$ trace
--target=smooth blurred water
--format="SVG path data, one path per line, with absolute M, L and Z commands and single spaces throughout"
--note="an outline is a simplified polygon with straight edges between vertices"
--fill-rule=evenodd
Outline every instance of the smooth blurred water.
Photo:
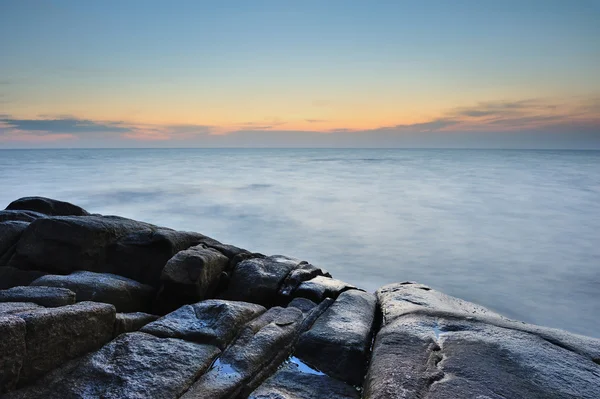
M 371 290 L 390 282 L 415 280 L 456 296 L 484 305 L 513 318 L 600 337 L 600 151 L 408 150 L 254 149 L 211 149 L 75 150 L 0 150 L 0 207 L 21 196 L 41 195 L 73 202 L 92 212 L 121 215 L 179 229 L 197 231 L 257 252 L 295 256 L 328 268 L 334 276 Z

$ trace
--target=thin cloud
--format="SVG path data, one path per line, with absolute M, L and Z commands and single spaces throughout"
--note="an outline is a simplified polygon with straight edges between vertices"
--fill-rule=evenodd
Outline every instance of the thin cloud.
M 311 123 L 323 123 L 328 121 L 324 119 L 323 119 L 305 119 L 306 122 Z

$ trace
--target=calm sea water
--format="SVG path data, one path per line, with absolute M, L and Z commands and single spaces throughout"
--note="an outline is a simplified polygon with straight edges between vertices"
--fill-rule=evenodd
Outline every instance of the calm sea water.
M 238 149 L 76 150 L 0 150 L 0 207 L 21 196 L 41 195 L 73 202 L 93 212 L 126 216 L 178 229 L 197 231 L 258 252 L 296 256 L 327 268 L 336 277 L 371 290 L 390 282 L 415 280 L 464 299 L 477 302 L 513 318 L 593 336 L 600 336 L 600 152 L 584 151 L 409 150 Z

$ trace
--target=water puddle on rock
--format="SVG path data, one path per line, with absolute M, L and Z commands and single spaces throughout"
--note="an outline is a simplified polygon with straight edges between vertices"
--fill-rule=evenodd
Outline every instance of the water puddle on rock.
M 303 373 L 323 376 L 327 374 L 318 371 L 318 370 L 311 367 L 298 358 L 294 356 L 293 356 L 289 358 L 288 362 L 293 364 L 297 366 L 299 371 Z

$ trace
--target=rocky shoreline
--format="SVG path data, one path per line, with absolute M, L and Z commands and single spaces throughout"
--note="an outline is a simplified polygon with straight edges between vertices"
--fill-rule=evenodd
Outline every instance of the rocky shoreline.
M 349 398 L 600 398 L 600 340 L 510 320 L 489 310 L 413 282 L 394 283 L 380 288 L 374 294 L 333 278 L 325 269 L 304 261 L 280 255 L 267 256 L 230 245 L 195 232 L 183 232 L 115 216 L 91 214 L 74 204 L 41 197 L 25 197 L 12 202 L 0 215 L 0 377 L 1 398 L 241 398 L 268 399 Z

